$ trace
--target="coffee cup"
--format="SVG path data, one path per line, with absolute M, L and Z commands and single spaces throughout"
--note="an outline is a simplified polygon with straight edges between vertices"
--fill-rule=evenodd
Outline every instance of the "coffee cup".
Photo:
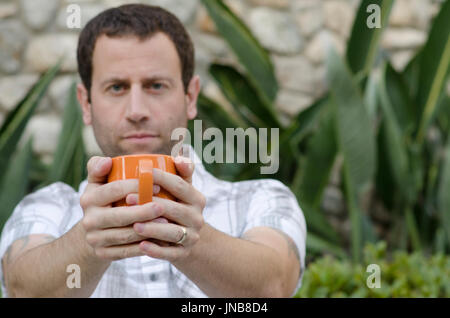
M 139 200 L 138 204 L 141 205 L 152 201 L 153 193 L 153 168 L 157 168 L 169 173 L 176 174 L 176 170 L 173 157 L 167 155 L 157 154 L 140 154 L 136 155 L 128 155 L 113 157 L 111 171 L 108 176 L 108 182 L 112 182 L 117 180 L 134 179 L 139 179 Z M 161 187 L 160 191 L 155 196 L 166 199 L 175 200 L 175 197 L 167 191 Z M 114 203 L 113 206 L 128 206 L 124 197 L 124 199 Z

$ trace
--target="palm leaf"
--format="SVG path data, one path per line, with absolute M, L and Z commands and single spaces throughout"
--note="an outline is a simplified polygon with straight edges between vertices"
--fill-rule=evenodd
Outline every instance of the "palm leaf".
M 420 58 L 420 70 L 419 72 L 420 84 L 418 88 L 418 104 L 420 108 L 421 117 L 416 140 L 421 144 L 424 138 L 426 132 L 434 116 L 439 97 L 444 86 L 446 77 L 450 66 L 450 2 L 447 1 L 442 4 L 439 14 L 436 16 L 430 31 L 428 39 Z
M 402 134 L 409 135 L 414 131 L 415 123 L 415 118 L 417 118 L 417 114 L 415 113 L 416 107 L 415 108 L 414 103 L 409 94 L 407 85 L 402 74 L 397 72 L 389 62 L 385 67 L 383 79 L 385 83 L 384 88 L 391 102 L 391 108 L 397 120 L 398 125 L 401 130 Z
M 300 204 L 302 210 L 307 224 L 308 229 L 308 237 L 310 233 L 314 233 L 322 239 L 322 240 L 335 245 L 340 245 L 340 239 L 337 233 L 330 224 L 323 213 L 322 214 L 320 210 L 308 205 L 306 202 L 303 202 L 301 196 L 297 193 L 295 193 L 297 199 Z
M 53 182 L 60 181 L 64 182 L 75 188 L 77 188 L 85 174 L 84 170 L 86 159 L 84 148 L 82 133 L 83 124 L 80 107 L 79 107 L 76 96 L 76 85 L 74 82 L 70 89 L 70 93 L 64 110 L 62 130 L 59 138 L 57 147 L 53 158 L 53 162 L 47 179 L 45 183 L 49 184 Z
M 375 60 L 376 54 L 378 50 L 378 45 L 381 35 L 387 24 L 393 3 L 393 0 L 362 0 L 359 7 L 352 29 L 346 52 L 346 58 L 349 64 L 351 71 L 355 74 L 362 73 L 367 74 L 370 70 Z M 381 28 L 369 28 L 367 24 L 367 20 L 369 16 L 367 9 L 370 4 L 377 4 L 381 9 Z
M 215 80 L 225 96 L 235 109 L 247 122 L 249 126 L 256 127 L 279 127 L 281 126 L 274 111 L 272 106 L 259 96 L 257 92 L 246 77 L 238 72 L 232 67 L 224 65 L 214 64 L 210 66 L 209 72 Z
M 359 87 L 352 77 L 351 72 L 334 50 L 331 48 L 327 62 L 328 70 L 327 77 L 329 82 L 331 97 L 331 101 L 335 111 L 335 120 L 338 148 L 343 155 L 344 161 L 344 180 L 346 188 L 347 202 L 348 202 L 352 224 L 352 243 L 353 259 L 358 262 L 361 258 L 361 252 L 363 244 L 362 238 L 361 217 L 360 212 L 362 196 L 372 181 L 375 169 L 375 161 L 376 155 L 373 125 L 369 118 L 366 107 L 364 107 L 363 101 Z
M 367 185 L 372 179 L 375 168 L 375 141 L 373 129 L 373 124 L 370 120 L 362 99 L 361 93 L 357 84 L 353 79 L 349 70 L 334 50 L 331 50 L 330 56 L 328 60 L 328 78 L 330 85 L 330 90 L 336 110 L 336 124 L 339 149 L 343 152 L 344 160 L 348 162 L 351 180 L 355 187 L 359 189 Z
M 438 123 L 443 131 L 449 131 L 450 129 L 450 95 L 443 91 L 439 100 L 438 104 L 436 108 L 436 118 L 438 119 Z M 450 76 L 449 79 L 450 81 Z
M 380 128 L 381 134 L 384 140 L 383 144 L 386 148 L 380 150 L 385 154 L 390 165 L 390 170 L 396 183 L 398 189 L 405 201 L 411 204 L 415 201 L 415 196 L 412 186 L 412 181 L 410 177 L 408 151 L 405 144 L 404 135 L 404 128 L 408 123 L 403 112 L 398 111 L 395 114 L 393 104 L 395 102 L 401 105 L 406 105 L 407 100 L 401 100 L 389 96 L 387 92 L 388 78 L 391 86 L 391 96 L 399 97 L 402 93 L 401 83 L 396 81 L 401 81 L 400 77 L 394 75 L 392 68 L 388 66 L 384 68 L 384 73 L 379 83 L 378 90 L 380 100 L 381 108 L 383 112 L 383 121 Z M 394 93 L 394 89 L 400 90 L 400 92 Z M 404 99 L 408 97 L 403 95 Z M 397 105 L 397 109 L 401 108 Z M 403 121 L 403 125 L 399 124 Z
M 224 137 L 227 128 L 231 128 L 235 129 L 240 127 L 247 128 L 246 123 L 239 118 L 234 117 L 221 106 L 211 99 L 206 96 L 202 93 L 200 93 L 197 104 L 198 110 L 198 119 L 201 120 L 201 128 L 193 121 L 188 121 L 188 129 L 192 139 L 191 143 L 196 152 L 203 151 L 208 141 L 201 138 L 201 144 L 197 145 L 195 143 L 196 134 L 203 134 L 204 129 L 212 127 L 217 128 L 222 131 Z M 243 170 L 243 166 L 236 164 L 214 163 L 207 164 L 209 163 L 204 162 L 205 168 L 218 177 L 227 180 L 234 180 Z M 223 156 L 227 155 L 224 151 Z M 234 150 L 236 154 L 236 146 Z M 203 154 L 197 153 L 199 156 Z M 202 125 L 204 121 L 205 126 Z
M 260 97 L 269 101 L 274 101 L 278 90 L 278 85 L 270 58 L 266 50 L 262 47 L 242 21 L 236 17 L 228 7 L 224 4 L 222 0 L 201 0 L 208 11 L 216 26 L 218 31 L 228 43 L 233 51 L 247 71 L 250 80 L 258 90 L 258 93 L 262 95 Z
M 0 171 L 0 181 L 9 163 L 11 154 L 13 153 L 25 129 L 25 127 L 46 91 L 50 83 L 58 72 L 60 66 L 60 62 L 44 74 L 16 107 L 9 113 L 0 129 L 0 165 L 2 168 Z
M 23 148 L 14 155 L 9 169 L 5 172 L 5 176 L 1 183 L 0 202 L 1 209 L 0 218 L 0 233 L 8 218 L 9 218 L 15 207 L 27 193 L 29 184 L 29 176 L 31 164 L 32 152 L 32 139 L 30 138 Z
M 306 160 L 302 168 L 303 173 L 301 174 L 298 191 L 302 201 L 316 208 L 320 207 L 324 190 L 328 184 L 331 170 L 335 161 L 337 150 L 337 146 L 335 136 L 334 121 L 332 109 L 328 109 L 324 114 L 316 133 L 309 140 L 306 156 Z
M 197 104 L 198 112 L 198 119 L 205 120 L 208 125 L 212 127 L 216 127 L 225 132 L 226 128 L 234 128 L 241 127 L 246 128 L 248 127 L 245 122 L 238 118 L 234 117 L 230 114 L 221 106 L 211 99 L 206 96 L 202 93 L 200 93 Z
M 364 104 L 367 110 L 370 120 L 374 122 L 376 121 L 378 113 L 377 113 L 379 101 L 377 95 L 377 87 L 379 79 L 379 74 L 376 72 L 372 72 L 367 79 L 365 88 L 364 93 Z
M 442 224 L 442 228 L 443 226 L 448 242 L 450 246 L 450 190 L 449 192 L 450 186 L 450 132 L 447 138 L 447 144 L 445 148 L 445 153 L 442 165 L 442 173 L 439 187 L 438 192 L 438 206 L 440 213 Z
M 322 112 L 326 107 L 327 103 L 329 102 L 327 94 L 317 100 L 313 104 L 302 111 L 293 119 L 291 126 L 287 128 L 282 136 L 283 136 L 282 140 L 288 138 L 293 149 L 297 152 L 300 144 L 304 139 L 308 135 L 312 133 L 317 127 Z
M 404 79 L 411 101 L 414 101 L 414 104 L 412 104 L 414 113 L 416 114 L 416 122 L 418 122 L 417 118 L 418 116 L 418 111 L 417 106 L 415 103 L 417 99 L 417 95 L 419 84 L 419 79 L 420 66 L 421 56 L 423 48 L 420 48 L 414 56 L 409 62 L 405 68 L 402 73 L 402 78 Z
M 307 251 L 312 252 L 316 252 L 321 253 L 328 252 L 333 254 L 340 258 L 345 258 L 346 254 L 344 250 L 339 246 L 331 243 L 318 236 L 313 233 L 308 232 L 306 243 L 306 245 Z

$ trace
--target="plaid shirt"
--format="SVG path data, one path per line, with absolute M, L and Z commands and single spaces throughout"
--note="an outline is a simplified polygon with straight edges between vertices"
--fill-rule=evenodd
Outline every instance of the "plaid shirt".
M 207 203 L 203 212 L 204 220 L 213 227 L 233 237 L 240 237 L 249 229 L 260 226 L 265 226 L 280 230 L 292 238 L 297 248 L 301 263 L 301 272 L 295 293 L 300 288 L 305 264 L 306 225 L 303 214 L 295 197 L 289 189 L 279 181 L 268 179 L 238 182 L 227 182 L 218 179 L 206 171 L 193 150 L 191 156 L 196 165 L 192 185 L 206 197 Z M 70 186 L 60 182 L 54 183 L 24 197 L 17 206 L 3 229 L 0 244 L 0 259 L 4 255 L 10 245 L 17 239 L 32 234 L 48 234 L 58 238 L 71 229 L 84 215 L 79 203 L 80 197 L 88 183 L 85 179 L 80 185 L 77 193 Z M 202 291 L 170 262 L 143 256 L 113 261 L 102 277 L 91 297 L 207 297 Z M 3 273 L 0 265 L 1 286 L 4 297 L 7 297 Z

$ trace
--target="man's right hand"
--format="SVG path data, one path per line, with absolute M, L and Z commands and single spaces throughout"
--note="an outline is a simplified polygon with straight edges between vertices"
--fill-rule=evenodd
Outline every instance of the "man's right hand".
M 84 229 L 86 242 L 93 248 L 95 256 L 103 260 L 110 261 L 131 257 L 144 255 L 139 248 L 139 242 L 147 238 L 137 234 L 132 227 L 135 222 L 144 222 L 154 220 L 159 220 L 163 212 L 161 208 L 153 202 L 142 205 L 136 205 L 125 207 L 112 207 L 113 203 L 127 197 L 131 193 L 138 193 L 138 179 L 119 180 L 107 184 L 107 178 L 112 166 L 112 160 L 108 157 L 100 157 L 96 156 L 91 158 L 87 164 L 88 176 L 88 184 L 80 199 L 80 204 L 84 212 L 84 214 L 81 224 Z

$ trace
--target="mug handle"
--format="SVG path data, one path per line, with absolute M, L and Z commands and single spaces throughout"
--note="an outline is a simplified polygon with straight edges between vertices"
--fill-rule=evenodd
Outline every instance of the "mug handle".
M 146 160 L 144 159 L 139 161 L 139 204 L 141 205 L 152 201 L 153 191 L 153 162 L 150 160 Z

